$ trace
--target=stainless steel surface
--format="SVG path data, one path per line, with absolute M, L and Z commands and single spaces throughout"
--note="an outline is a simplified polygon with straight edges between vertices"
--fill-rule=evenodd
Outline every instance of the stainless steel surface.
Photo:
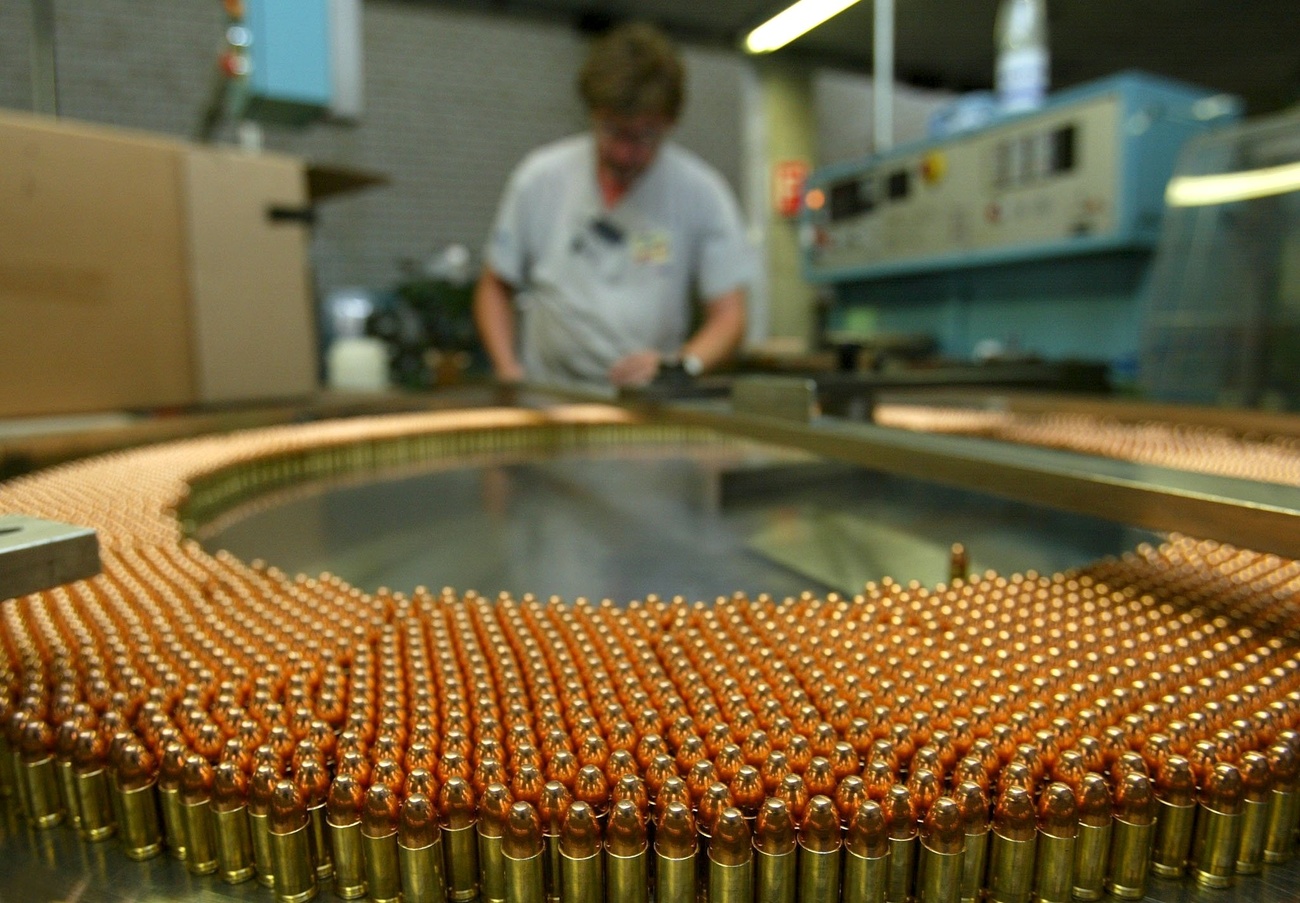
M 961 437 L 910 432 L 824 417 L 803 426 L 773 417 L 734 413 L 723 403 L 696 401 L 655 406 L 653 415 L 672 422 L 708 427 L 722 432 L 754 438 L 883 471 L 971 489 L 1154 530 L 1179 532 L 1300 559 L 1300 488 L 1200 474 L 1061 451 Z
M 736 377 L 731 392 L 732 409 L 739 414 L 772 417 L 807 424 L 812 418 L 816 397 L 816 383 L 811 379 L 796 377 L 758 376 Z
M 208 549 L 227 549 L 245 560 L 261 558 L 289 573 L 330 571 L 361 587 L 409 590 L 418 585 L 546 596 L 631 599 L 651 593 L 707 600 L 739 590 L 782 597 L 810 589 L 852 593 L 885 576 L 933 584 L 947 578 L 950 543 L 961 540 L 971 552 L 973 569 L 1062 571 L 1131 548 L 1152 535 L 1113 524 L 906 480 L 748 443 L 623 447 L 613 454 L 591 451 L 399 475 L 363 484 L 337 483 L 305 488 L 201 538 Z
M 23 515 L 0 515 L 0 600 L 26 595 L 76 580 L 91 577 L 101 572 L 97 536 L 95 530 Z

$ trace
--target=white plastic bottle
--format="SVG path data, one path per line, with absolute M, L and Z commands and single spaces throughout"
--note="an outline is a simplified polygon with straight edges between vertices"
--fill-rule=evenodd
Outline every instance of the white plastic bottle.
M 995 85 L 1002 113 L 1012 113 L 1035 109 L 1043 103 L 1048 89 L 1050 60 L 1048 45 L 1046 0 L 1002 0 L 996 20 L 997 59 Z

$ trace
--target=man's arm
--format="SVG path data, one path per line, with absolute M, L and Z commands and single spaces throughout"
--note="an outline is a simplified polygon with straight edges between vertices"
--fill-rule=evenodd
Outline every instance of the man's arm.
M 738 287 L 707 301 L 705 319 L 699 328 L 679 350 L 682 357 L 692 356 L 698 359 L 706 372 L 726 361 L 740 344 L 744 336 L 746 320 L 745 290 Z M 646 350 L 627 355 L 614 363 L 609 372 L 610 381 L 617 386 L 637 386 L 649 383 L 658 372 L 662 356 L 657 350 Z
M 497 378 L 505 382 L 521 382 L 526 374 L 515 351 L 516 320 L 513 304 L 513 288 L 496 274 L 489 266 L 485 266 L 475 290 L 473 312 L 476 326 Z

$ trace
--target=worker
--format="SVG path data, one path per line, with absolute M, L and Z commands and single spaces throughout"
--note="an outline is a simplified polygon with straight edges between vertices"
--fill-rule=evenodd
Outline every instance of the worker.
M 728 360 L 744 336 L 746 291 L 755 265 L 735 198 L 719 173 L 695 155 L 668 139 L 682 109 L 685 70 L 671 43 L 652 25 L 631 24 L 617 27 L 595 41 L 579 74 L 579 91 L 590 115 L 591 130 L 542 147 L 528 155 L 511 176 L 497 215 L 474 300 L 475 321 L 498 380 L 614 387 L 641 386 L 674 369 L 695 376 Z M 701 317 L 693 317 L 692 300 L 701 302 Z

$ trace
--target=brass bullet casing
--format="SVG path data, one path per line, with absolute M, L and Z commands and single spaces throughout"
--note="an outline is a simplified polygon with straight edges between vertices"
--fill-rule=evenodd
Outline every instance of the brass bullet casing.
M 192 874 L 199 875 L 213 874 L 217 871 L 219 863 L 214 821 L 209 801 L 205 800 L 189 803 L 181 800 L 181 815 L 185 828 L 187 847 L 186 867 Z
M 78 802 L 75 771 L 71 758 L 65 758 L 55 757 L 55 769 L 58 780 L 59 795 L 68 818 L 73 827 L 79 830 L 81 826 L 81 815 Z
M 1073 891 L 1078 824 L 1078 810 L 1073 790 L 1063 783 L 1053 783 L 1043 790 L 1039 807 L 1039 823 L 1035 861 L 1035 882 L 1034 899 L 1043 903 L 1070 903 Z
M 512 805 L 508 816 L 503 846 L 506 899 L 511 903 L 545 903 L 544 847 L 540 817 L 532 804 L 521 800 Z
M 860 805 L 847 828 L 844 853 L 844 872 L 842 882 L 842 903 L 883 903 L 888 876 L 888 860 L 889 850 L 886 824 L 882 807 L 874 800 L 868 800 Z
M 1105 888 L 1112 894 L 1123 899 L 1142 899 L 1146 893 L 1157 811 L 1155 798 L 1148 777 L 1136 771 L 1125 774 L 1115 792 L 1115 815 L 1112 825 L 1112 840 L 1109 858 L 1109 874 Z M 1235 845 L 1229 856 L 1229 869 L 1235 852 Z
M 798 834 L 798 898 L 801 903 L 837 903 L 840 893 L 840 833 L 839 816 L 833 801 L 828 796 L 818 795 L 811 798 Z
M 219 876 L 227 884 L 237 884 L 252 879 L 256 873 L 253 864 L 252 842 L 246 807 L 242 806 L 234 809 L 213 811 L 213 817 Z
M 889 850 L 885 896 L 886 903 L 908 903 L 912 900 L 919 842 L 917 831 L 917 818 L 910 792 L 904 785 L 896 784 L 889 788 L 884 800 L 883 808 L 887 826 Z
M 327 824 L 334 867 L 333 889 L 335 894 L 344 900 L 357 899 L 365 896 L 367 891 L 361 828 L 359 821 L 344 825 L 335 824 L 332 820 Z
M 561 782 L 552 780 L 544 785 L 538 804 L 538 812 L 542 825 L 545 892 L 547 903 L 559 903 L 561 874 L 560 848 L 562 821 L 573 801 L 571 793 Z M 616 750 L 614 756 L 631 755 L 625 750 Z
M 108 772 L 102 767 L 86 772 L 75 772 L 75 805 L 80 814 L 76 820 L 81 836 L 88 841 L 97 842 L 111 837 L 117 830 L 110 793 Z
M 980 784 L 969 779 L 958 782 L 955 791 L 955 797 L 962 819 L 964 839 L 964 853 L 961 879 L 960 898 L 964 903 L 974 903 L 981 898 L 987 869 L 989 842 L 989 815 L 987 798 Z
M 1152 853 L 1151 870 L 1159 877 L 1178 878 L 1185 872 L 1191 851 L 1196 817 L 1196 780 L 1189 761 L 1183 756 L 1171 755 L 1158 765 L 1156 774 L 1157 794 L 1157 823 Z
M 8 798 L 16 794 L 16 775 L 14 759 L 14 751 L 2 729 L 0 729 L 0 798 Z
M 476 811 L 473 791 L 468 781 L 458 776 L 454 776 L 443 783 L 438 795 L 438 809 L 441 821 L 445 861 L 445 876 L 449 900 L 453 903 L 466 903 L 479 897 L 479 870 L 477 844 Z
M 56 826 L 64 821 L 65 813 L 61 800 L 55 761 L 51 754 L 33 761 L 24 758 L 19 766 L 20 798 L 25 801 L 27 817 L 36 828 L 45 829 Z
M 1241 828 L 1242 781 L 1239 770 L 1233 765 L 1221 762 L 1215 765 L 1202 788 L 1191 859 L 1197 883 L 1204 887 L 1223 888 L 1231 885 L 1236 869 L 1236 858 L 1240 846 Z
M 604 903 L 603 856 L 599 825 L 594 809 L 587 802 L 577 801 L 571 805 L 562 822 L 560 850 L 560 890 L 562 903 Z M 691 895 L 680 903 L 694 903 L 693 861 L 691 867 Z M 669 899 L 663 896 L 664 876 L 660 873 L 660 903 L 669 903 Z
M 1112 835 L 1113 808 L 1109 786 L 1105 778 L 1094 772 L 1087 772 L 1079 781 L 1078 797 L 1079 821 L 1075 850 L 1073 894 L 1077 899 L 1088 901 L 1100 900 L 1104 894 Z
M 334 872 L 333 859 L 328 830 L 328 816 L 326 804 L 308 807 L 309 825 L 313 860 L 316 864 L 317 877 L 322 880 L 331 878 Z
M 168 852 L 171 857 L 184 861 L 188 854 L 181 797 L 180 782 L 183 769 L 185 750 L 181 742 L 173 740 L 167 743 L 162 754 L 158 787 L 158 797 L 162 814 L 164 837 Z
M 1274 779 L 1274 785 L 1271 792 L 1271 806 L 1264 847 L 1264 861 L 1268 863 L 1279 863 L 1287 861 L 1294 852 L 1296 830 L 1300 823 L 1300 760 L 1291 746 L 1285 743 L 1276 743 L 1267 751 Z
M 1271 792 L 1273 781 L 1268 757 L 1257 751 L 1248 751 L 1241 756 L 1239 766 L 1243 777 L 1244 793 L 1240 842 L 1237 854 L 1236 868 L 1237 874 L 1256 874 L 1262 871 L 1264 849 L 1271 812 Z
M 941 797 L 934 801 L 926 815 L 920 841 L 920 858 L 917 881 L 917 900 L 921 903 L 958 903 L 961 896 L 965 840 L 960 809 L 956 801 L 947 797 Z
M 443 903 L 446 893 L 441 835 L 432 801 L 423 792 L 408 796 L 402 806 L 398 837 L 398 855 L 404 903 Z
M 401 892 L 401 886 L 398 859 L 398 836 L 399 805 L 396 793 L 387 784 L 373 783 L 366 793 L 361 826 L 363 856 L 369 899 L 377 903 L 399 903 Z
M 30 819 L 31 807 L 29 787 L 23 766 L 23 757 L 20 749 L 14 747 L 10 752 L 9 758 L 10 768 L 14 776 L 14 787 L 20 813 L 26 818 Z
M 757 816 L 754 834 L 755 862 L 755 885 L 756 899 L 769 903 L 794 903 L 798 887 L 797 878 L 798 855 L 793 817 L 784 801 L 770 796 L 764 802 Z M 660 903 L 667 903 L 661 898 Z
M 487 787 L 480 802 L 477 833 L 480 897 L 484 903 L 505 903 L 505 889 L 503 839 L 507 814 L 512 801 L 508 790 L 503 784 L 495 783 Z
M 272 796 L 278 777 L 274 766 L 264 763 L 255 768 L 250 784 L 248 812 L 247 811 L 257 882 L 264 887 L 274 888 L 276 879 L 275 862 L 270 839 L 270 809 Z
M 141 787 L 121 790 L 119 800 L 122 816 L 119 835 L 124 851 L 129 858 L 135 861 L 144 861 L 162 853 L 162 833 L 159 820 L 155 781 L 151 781 Z
M 629 800 L 621 800 L 613 806 L 609 816 L 605 841 L 606 900 L 610 903 L 648 903 L 649 894 L 648 853 L 646 826 L 635 803 Z
M 280 780 L 274 787 L 269 827 L 269 836 L 276 879 L 274 890 L 277 903 L 303 903 L 316 897 L 318 886 L 311 845 L 309 823 L 304 796 L 298 786 L 290 780 Z
M 753 903 L 753 854 L 749 828 L 741 811 L 733 806 L 723 810 L 714 825 L 709 850 L 708 903 Z
M 1028 792 L 1022 786 L 1012 785 L 1001 791 L 994 812 L 991 843 L 989 855 L 988 898 L 992 903 L 1029 903 L 1032 893 L 1036 844 L 1036 821 L 1032 800 Z

